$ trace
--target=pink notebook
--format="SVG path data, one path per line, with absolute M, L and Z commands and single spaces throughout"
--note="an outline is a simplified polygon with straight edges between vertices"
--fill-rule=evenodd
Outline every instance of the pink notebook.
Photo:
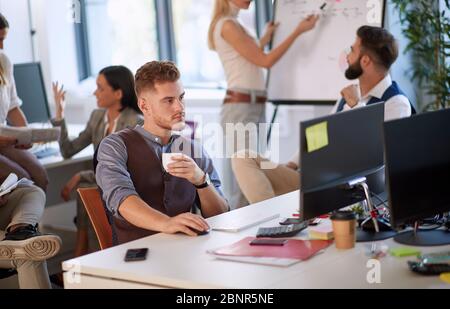
M 329 240 L 308 240 L 288 239 L 287 243 L 282 246 L 260 246 L 262 245 L 252 246 L 249 243 L 256 237 L 247 237 L 231 245 L 214 250 L 214 254 L 218 255 L 235 256 L 267 257 L 307 260 L 318 252 L 328 247 L 333 242 Z

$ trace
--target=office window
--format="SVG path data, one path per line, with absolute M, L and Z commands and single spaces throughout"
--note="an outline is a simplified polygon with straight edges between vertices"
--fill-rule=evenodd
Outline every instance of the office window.
M 222 65 L 216 52 L 209 50 L 207 44 L 207 36 L 209 24 L 210 24 L 214 0 L 172 0 L 173 19 L 176 48 L 176 55 L 177 63 L 181 70 L 185 86 L 191 87 L 214 88 L 226 86 Z M 250 9 L 245 11 L 241 11 L 240 18 L 243 24 L 255 34 L 255 11 L 253 2 Z
M 91 72 L 94 76 L 103 68 L 110 65 L 124 65 L 134 72 L 143 64 L 149 61 L 158 59 L 158 51 L 156 21 L 155 6 L 154 0 L 85 0 L 85 4 L 87 28 L 87 34 L 89 50 L 89 59 Z

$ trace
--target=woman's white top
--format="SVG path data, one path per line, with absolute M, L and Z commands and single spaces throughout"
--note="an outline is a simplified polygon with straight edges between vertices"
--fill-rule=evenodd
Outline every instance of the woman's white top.
M 21 106 L 22 102 L 17 94 L 13 73 L 13 67 L 9 59 L 4 52 L 0 50 L 0 64 L 7 82 L 6 85 L 0 85 L 0 125 L 5 124 L 8 113 L 13 109 Z
M 239 26 L 243 28 L 246 33 L 253 37 L 248 29 L 245 28 L 238 20 L 239 9 L 232 7 L 232 13 L 228 16 L 222 17 L 217 23 L 214 30 L 214 41 L 217 52 L 223 65 L 227 81 L 228 89 L 245 90 L 258 90 L 263 91 L 266 89 L 264 69 L 248 61 L 241 55 L 229 44 L 225 41 L 221 34 L 223 25 L 225 21 L 229 20 L 235 23 Z

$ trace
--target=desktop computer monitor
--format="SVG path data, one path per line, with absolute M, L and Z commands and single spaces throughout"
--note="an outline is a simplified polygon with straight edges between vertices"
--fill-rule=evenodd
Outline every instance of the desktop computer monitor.
M 14 65 L 14 76 L 18 95 L 23 102 L 21 107 L 29 123 L 46 123 L 51 118 L 50 114 L 44 81 L 40 63 L 25 63 L 23 64 L 18 64 Z
M 302 220 L 308 220 L 366 199 L 361 189 L 346 188 L 346 184 L 358 178 L 365 177 L 370 190 L 378 194 L 384 192 L 384 167 L 382 135 L 382 128 L 384 120 L 384 104 L 376 104 L 307 121 L 300 123 L 300 216 Z M 313 151 L 308 151 L 307 131 L 318 125 L 324 126 L 326 122 L 326 132 L 319 132 L 314 134 L 326 134 L 328 141 L 326 147 Z
M 411 223 L 419 222 L 423 219 L 450 211 L 450 109 L 422 114 L 404 119 L 389 121 L 384 124 L 384 134 L 387 186 L 391 216 L 391 224 L 397 227 Z M 450 230 L 426 230 L 418 228 L 411 231 L 400 233 L 394 239 L 399 243 L 422 246 L 450 244 Z

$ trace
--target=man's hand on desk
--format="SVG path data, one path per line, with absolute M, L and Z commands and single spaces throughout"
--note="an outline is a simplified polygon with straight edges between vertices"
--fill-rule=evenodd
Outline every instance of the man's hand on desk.
M 201 217 L 197 215 L 189 213 L 184 213 L 177 216 L 169 218 L 163 226 L 162 233 L 173 234 L 181 232 L 190 236 L 197 236 L 197 233 L 190 229 L 192 228 L 199 231 L 204 231 L 209 229 L 208 223 Z
M 71 192 L 75 189 L 80 182 L 81 181 L 81 177 L 79 173 L 77 173 L 68 181 L 64 187 L 61 192 L 61 196 L 63 199 L 66 202 L 70 200 L 70 196 Z

